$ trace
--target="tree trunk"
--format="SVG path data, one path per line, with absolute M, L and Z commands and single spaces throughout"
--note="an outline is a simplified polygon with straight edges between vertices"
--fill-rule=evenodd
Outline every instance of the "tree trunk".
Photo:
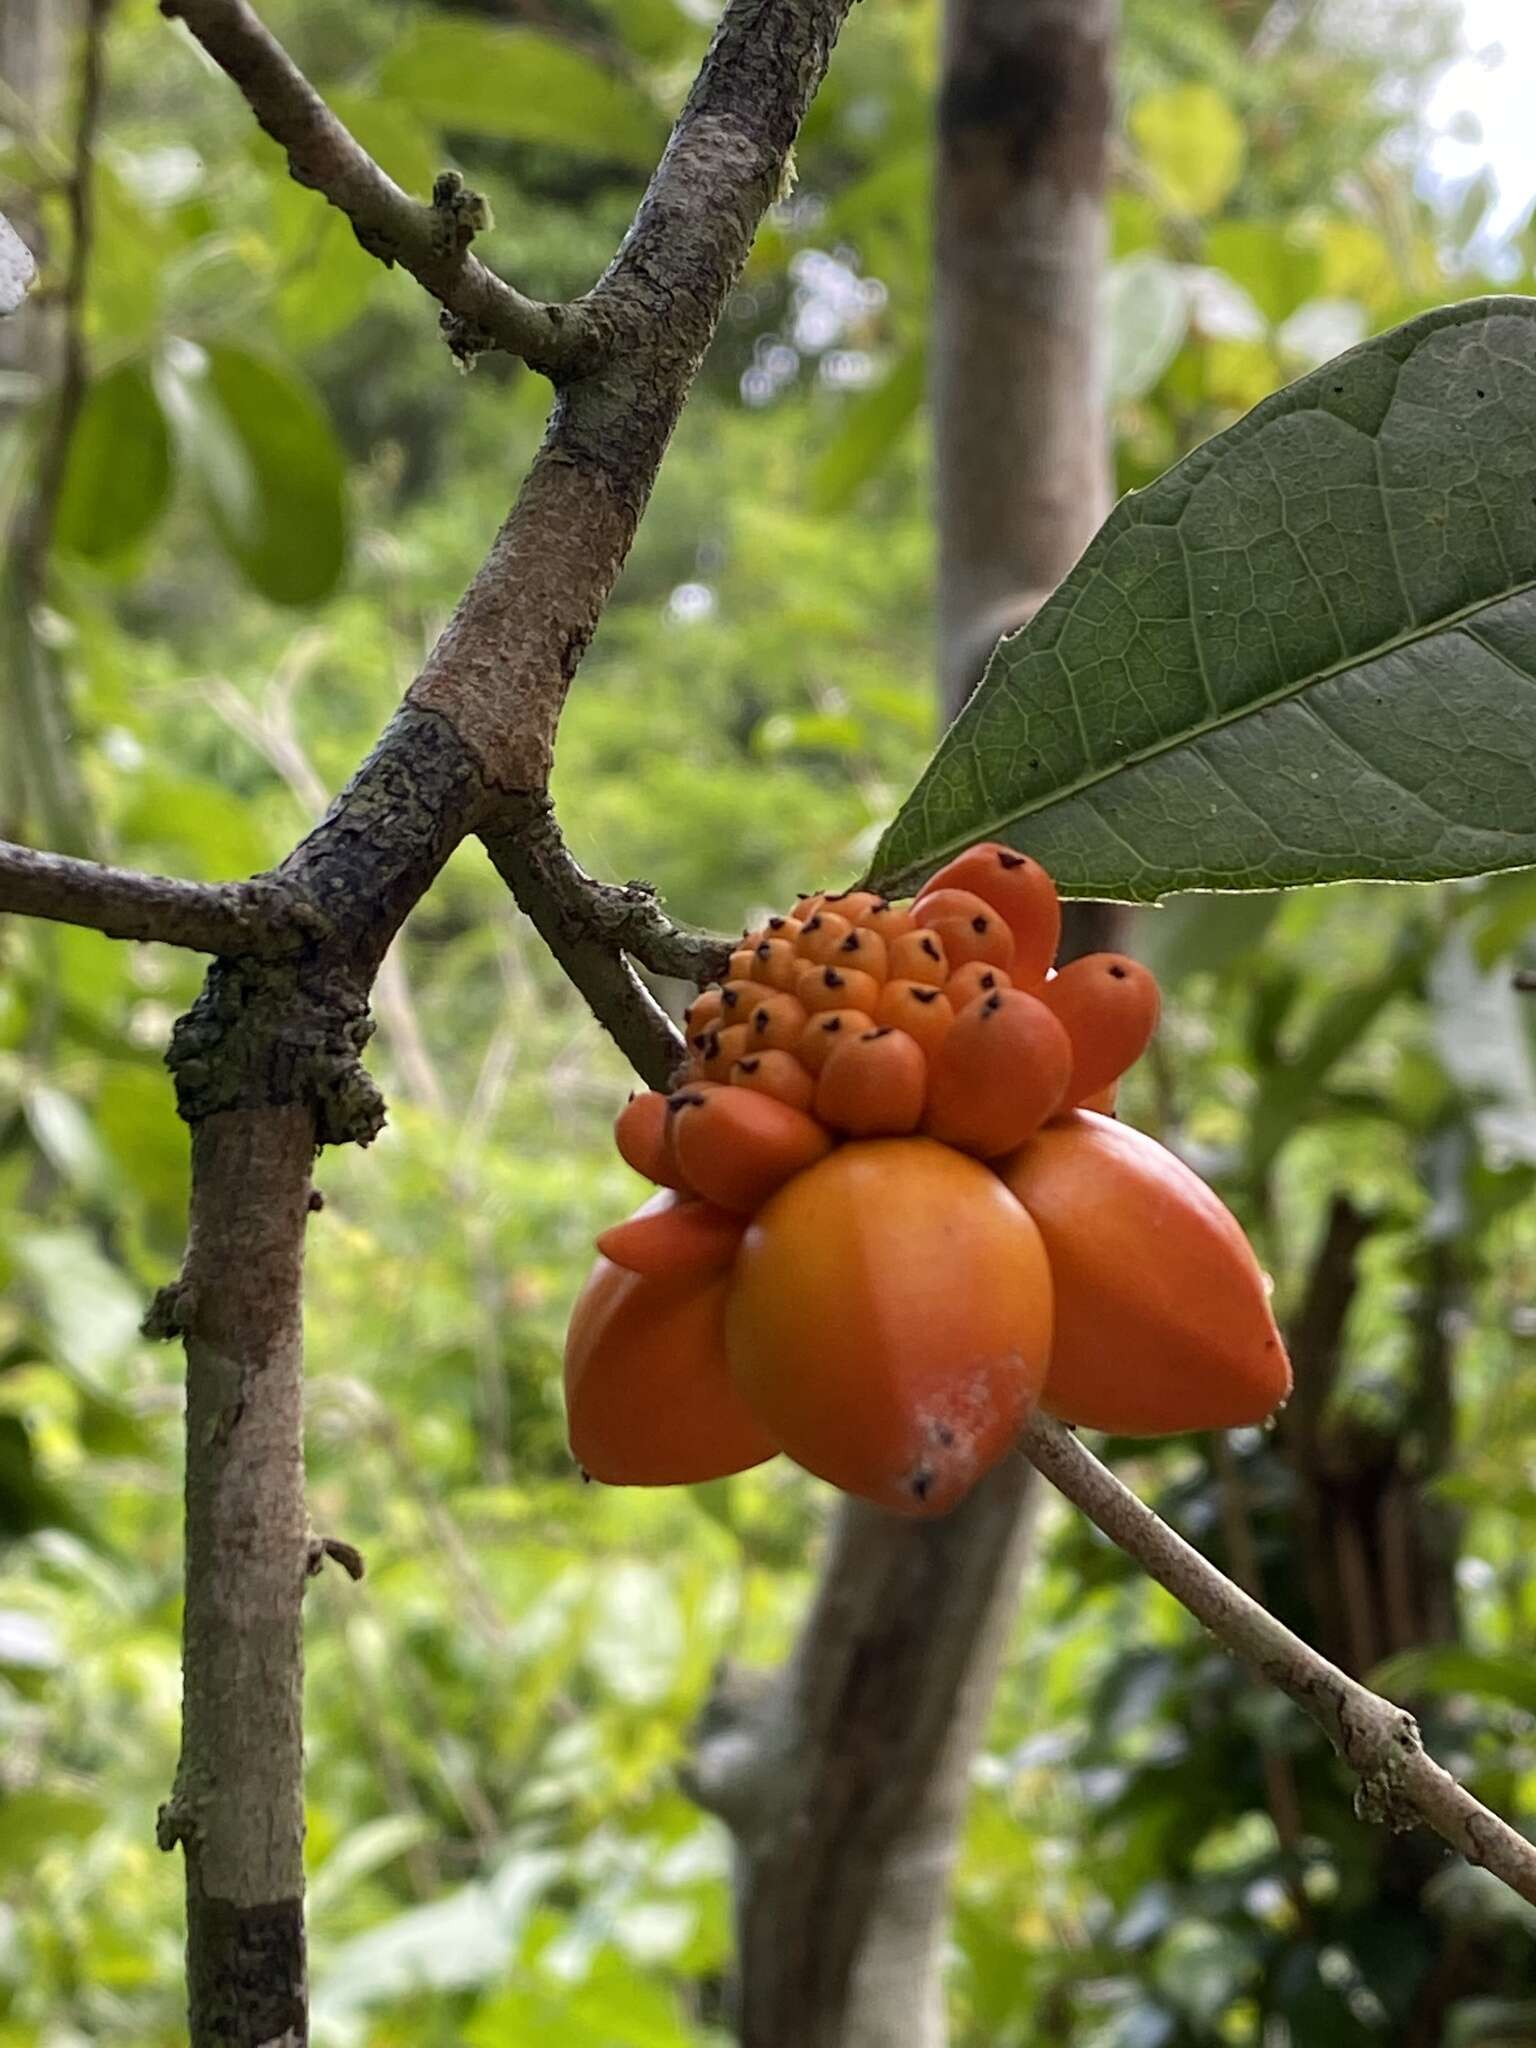
M 158 1824 L 161 1847 L 183 1842 L 187 1866 L 189 2002 L 204 2041 L 300 2044 L 305 2039 L 306 2001 L 302 1842 L 302 1600 L 308 1552 L 302 1444 L 302 1254 L 315 1140 L 314 1117 L 300 1105 L 229 1111 L 211 1117 L 194 1132 L 192 1228 L 173 1316 L 187 1343 L 187 1456 L 183 1743 L 175 1790 Z
M 981 1739 L 1028 1549 L 1036 1480 L 1021 1460 L 1011 1460 L 948 1519 L 908 1525 L 853 1503 L 837 1510 L 819 1592 L 788 1667 L 764 1687 L 729 1676 L 701 1729 L 693 1789 L 736 1833 L 741 2038 L 747 2048 L 939 2048 L 946 2037 L 941 1971 L 951 1873 L 974 1752 Z M 1115 10 L 1111 0 L 948 0 L 938 121 L 934 375 L 942 703 L 951 714 L 971 691 L 999 634 L 1024 622 L 1074 562 L 1110 506 L 1096 316 L 1105 242 L 1103 203 Z M 1087 905 L 1069 919 L 1069 953 L 1105 944 L 1114 912 Z

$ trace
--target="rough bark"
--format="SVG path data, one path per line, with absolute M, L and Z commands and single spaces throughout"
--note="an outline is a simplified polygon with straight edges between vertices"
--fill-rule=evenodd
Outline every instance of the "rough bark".
M 852 1505 L 838 1509 L 818 1596 L 786 1673 L 737 1712 L 722 1700 L 700 1747 L 700 1796 L 727 1814 L 737 1834 L 741 2036 L 746 2048 L 937 2048 L 946 2039 L 940 1970 L 956 1836 L 1028 1548 L 1034 1477 L 1014 1460 L 941 1524 L 907 1526 Z M 938 132 L 934 362 L 941 694 L 951 714 L 973 687 L 999 633 L 1022 624 L 1075 560 L 1109 508 L 1097 332 L 1114 6 L 1102 0 L 951 0 L 946 11 Z M 1066 934 L 1069 953 L 1106 944 L 1113 912 L 1085 905 Z
M 189 1993 L 196 2040 L 223 2043 L 303 2041 L 306 2023 L 303 1864 L 301 1608 L 309 1551 L 302 1458 L 302 1257 L 315 1133 L 313 1114 L 294 1103 L 279 1110 L 236 1110 L 210 1116 L 194 1131 L 192 1225 L 181 1282 L 158 1306 L 160 1326 L 184 1335 L 187 1361 L 186 1567 L 182 1754 L 177 1782 L 158 1823 L 161 1847 L 184 1844 L 187 1872 Z
M 193 1128 L 194 1173 L 189 1251 L 181 1280 L 156 1301 L 149 1328 L 186 1337 L 188 1363 L 186 1701 L 183 1754 L 161 1837 L 186 1844 L 192 2048 L 298 2048 L 305 2041 L 300 1622 L 306 1558 L 299 1428 L 299 1281 L 310 1162 L 316 1143 L 368 1141 L 382 1123 L 382 1103 L 361 1064 L 370 987 L 393 936 L 457 844 L 474 831 L 505 852 L 544 800 L 556 724 L 573 673 L 625 557 L 676 419 L 762 215 L 779 190 L 790 145 L 852 0 L 732 0 L 623 247 L 583 306 L 607 342 L 603 369 L 560 387 L 545 442 L 492 549 L 390 726 L 343 794 L 269 880 L 293 904 L 308 935 L 293 954 L 219 958 L 170 1049 L 181 1111 Z M 313 96 L 246 7 L 223 0 L 172 0 L 167 7 L 238 77 L 246 34 L 261 33 L 262 123 L 279 133 L 287 110 L 315 125 Z

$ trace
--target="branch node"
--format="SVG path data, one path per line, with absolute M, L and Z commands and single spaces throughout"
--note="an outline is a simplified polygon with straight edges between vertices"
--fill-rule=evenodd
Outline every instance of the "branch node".
M 216 962 L 194 1006 L 175 1025 L 166 1061 L 175 1079 L 180 1114 L 194 1124 L 219 1111 L 303 1102 L 314 1111 L 319 1145 L 368 1144 L 384 1126 L 386 1105 L 360 1058 L 374 1030 L 364 997 L 350 977 L 312 961 L 223 960 Z
M 439 329 L 457 367 L 464 373 L 472 371 L 479 356 L 489 352 L 496 347 L 495 339 L 487 329 L 468 318 L 444 308 L 439 315 Z
M 1422 1816 L 1415 1810 L 1405 1780 L 1412 1761 L 1424 1753 L 1416 1719 L 1404 1709 L 1392 1711 L 1388 1728 L 1374 1727 L 1369 1733 L 1371 1759 L 1368 1765 L 1357 1765 L 1352 1754 L 1353 1744 L 1346 1739 L 1345 1760 L 1361 1772 L 1354 1796 L 1354 1811 L 1360 1819 L 1384 1826 L 1394 1832 L 1408 1832 L 1421 1824 Z
M 157 1812 L 155 1833 L 157 1846 L 162 1852 L 169 1853 L 179 1844 L 191 1846 L 196 1842 L 198 1829 L 196 1817 L 179 1790 L 173 1790 L 169 1799 L 162 1803 Z M 163 0 L 168 7 L 169 0 Z
M 170 1342 L 183 1337 L 190 1328 L 196 1312 L 196 1295 L 193 1286 L 182 1278 L 159 1289 L 153 1297 L 140 1324 L 141 1335 L 152 1341 Z
M 456 170 L 446 169 L 438 173 L 433 185 L 431 203 L 435 218 L 434 238 L 440 253 L 462 252 L 468 248 L 477 234 L 488 231 L 494 224 L 490 205 L 483 195 L 471 189 Z
M 341 1539 L 328 1536 L 312 1536 L 309 1542 L 306 1557 L 306 1577 L 315 1577 L 320 1573 L 327 1558 L 337 1563 L 354 1583 L 362 1581 L 366 1572 L 366 1564 L 362 1553 L 357 1547 Z

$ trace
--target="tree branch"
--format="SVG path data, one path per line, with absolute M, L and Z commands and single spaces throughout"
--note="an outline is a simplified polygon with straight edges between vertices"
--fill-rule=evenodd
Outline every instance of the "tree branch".
M 550 800 L 540 795 L 505 808 L 498 830 L 484 836 L 488 853 L 519 904 L 597 1017 L 644 1080 L 664 1087 L 685 1056 L 683 1041 L 632 966 L 627 954 L 656 973 L 695 983 L 724 976 L 731 942 L 674 925 L 662 912 L 653 885 L 640 881 L 607 885 L 587 875 L 565 845 Z M 521 823 L 510 828 L 514 809 Z
M 400 264 L 440 303 L 453 352 L 464 358 L 487 346 L 502 348 L 550 377 L 589 372 L 599 366 L 593 322 L 584 308 L 528 299 L 478 260 L 468 247 L 480 223 L 478 201 L 451 172 L 438 179 L 430 206 L 414 199 L 394 182 L 352 136 L 245 0 L 161 0 L 161 13 L 180 20 L 242 93 L 263 130 L 284 149 L 293 179 L 316 191 L 347 217 L 362 247 L 388 265 Z
M 284 885 L 268 880 L 209 885 L 162 877 L 35 850 L 0 840 L 0 913 L 11 912 L 90 928 L 112 938 L 161 942 L 218 955 L 268 957 L 290 952 L 327 931 L 324 919 Z
M 1362 1817 L 1401 1830 L 1422 1822 L 1472 1863 L 1484 1867 L 1536 1906 L 1536 1846 L 1485 1807 L 1425 1752 L 1413 1716 L 1360 1684 L 1320 1655 L 1222 1574 L 1119 1481 L 1063 1425 L 1037 1413 L 1020 1439 L 1021 1452 L 1039 1471 L 1205 1626 L 1218 1641 L 1296 1703 L 1323 1731 L 1341 1758 L 1357 1776 L 1356 1811 Z

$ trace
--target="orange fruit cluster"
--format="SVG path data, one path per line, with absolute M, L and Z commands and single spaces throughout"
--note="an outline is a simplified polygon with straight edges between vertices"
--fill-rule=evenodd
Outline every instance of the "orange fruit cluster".
M 906 907 L 862 891 L 808 897 L 741 940 L 724 984 L 704 990 L 686 1014 L 688 1061 L 671 1090 L 634 1096 L 615 1124 L 620 1154 L 661 1192 L 596 1240 L 600 1258 L 574 1308 L 564 1377 L 572 1449 L 589 1476 L 615 1483 L 690 1483 L 744 1469 L 781 1451 L 836 1486 L 904 1514 L 944 1513 L 1006 1452 L 1037 1403 L 1065 1421 L 1147 1435 L 1259 1422 L 1287 1397 L 1291 1376 L 1260 1268 L 1235 1217 L 1173 1153 L 1112 1117 L 1118 1080 L 1150 1042 L 1160 1007 L 1154 977 L 1124 955 L 1097 953 L 1052 970 L 1061 932 L 1057 890 L 1037 861 L 992 843 L 960 854 Z

